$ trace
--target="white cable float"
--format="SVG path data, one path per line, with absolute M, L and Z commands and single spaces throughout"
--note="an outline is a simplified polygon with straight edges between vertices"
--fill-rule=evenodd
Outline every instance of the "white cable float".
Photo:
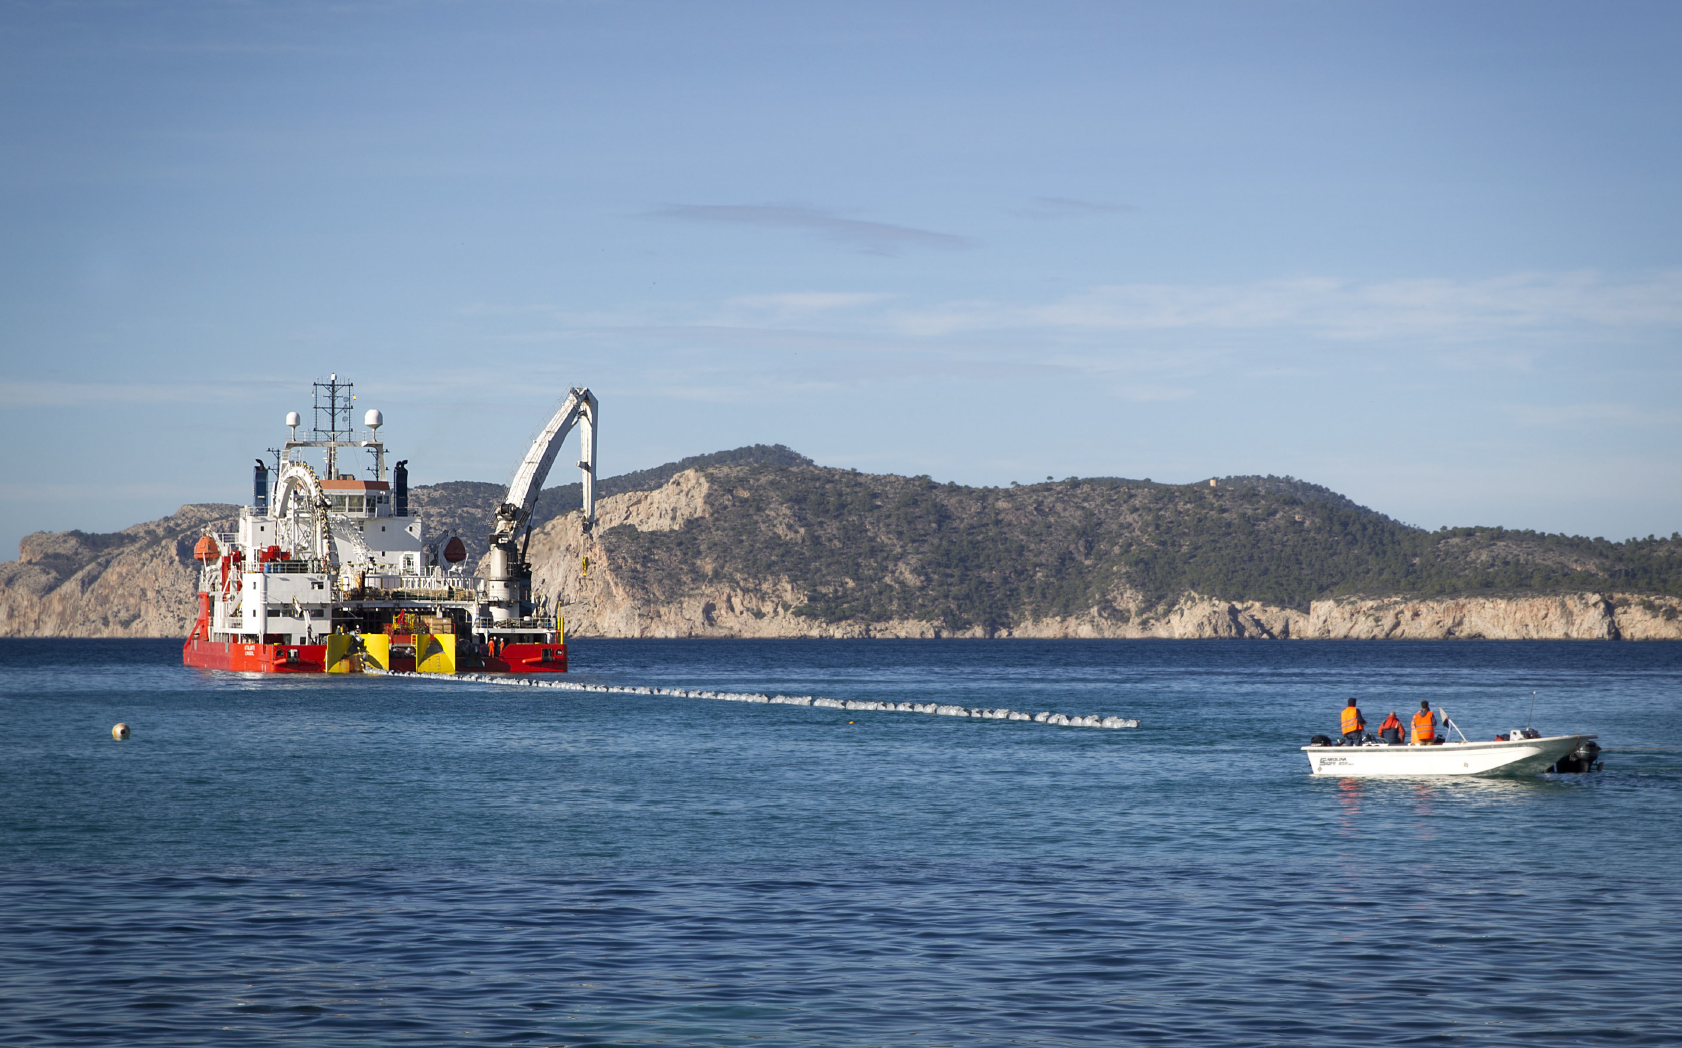
M 396 671 L 364 670 L 378 675 L 438 680 L 464 681 L 503 686 L 527 686 L 589 693 L 651 695 L 708 700 L 815 707 L 854 711 L 896 712 L 995 720 L 1020 721 L 1057 726 L 1113 729 L 1141 727 L 1139 719 L 1096 715 L 1069 715 L 1047 711 L 1032 713 L 1001 708 L 972 708 L 949 704 L 860 700 L 841 700 L 821 697 L 773 695 L 645 686 L 620 686 L 483 675 L 469 673 L 444 676 Z

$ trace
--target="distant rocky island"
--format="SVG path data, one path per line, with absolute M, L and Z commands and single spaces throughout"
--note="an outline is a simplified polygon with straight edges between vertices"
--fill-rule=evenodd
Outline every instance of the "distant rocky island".
M 1621 542 L 1493 528 L 1418 530 L 1326 489 L 1291 477 L 1234 476 L 1185 485 L 1116 478 L 1084 478 L 988 489 L 820 466 L 784 447 L 758 445 L 684 460 L 601 481 L 595 532 L 582 532 L 578 484 L 547 488 L 538 506 L 529 548 L 537 591 L 564 614 L 574 637 L 922 637 L 1378 639 L 1682 639 L 1682 535 Z M 193 545 L 206 530 L 230 530 L 237 506 L 186 505 L 171 516 L 110 534 L 36 533 L 21 541 L 19 560 L 0 564 L 0 636 L 184 636 L 195 611 Z M 412 488 L 411 507 L 437 543 L 460 534 L 477 559 L 504 488 L 490 483 L 452 482 Z

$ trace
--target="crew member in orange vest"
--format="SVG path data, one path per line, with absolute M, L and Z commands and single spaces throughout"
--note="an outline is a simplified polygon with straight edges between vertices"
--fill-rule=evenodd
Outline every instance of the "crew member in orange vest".
M 1341 723 L 1341 728 L 1346 744 L 1358 746 L 1365 731 L 1366 723 L 1356 704 L 1356 698 L 1350 697 L 1347 705 L 1342 712 Z
M 1436 741 L 1436 714 L 1430 710 L 1428 701 L 1422 701 L 1420 710 L 1415 713 L 1412 719 L 1412 744 L 1417 745 L 1434 745 Z
M 1390 711 L 1385 721 L 1381 723 L 1380 734 L 1380 739 L 1387 744 L 1400 744 L 1404 742 L 1405 728 L 1395 711 Z

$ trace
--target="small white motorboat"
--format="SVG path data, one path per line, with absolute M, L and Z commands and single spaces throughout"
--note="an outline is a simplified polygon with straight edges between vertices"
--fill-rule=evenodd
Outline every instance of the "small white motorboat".
M 1354 777 L 1472 776 L 1514 776 L 1539 774 L 1557 765 L 1561 771 L 1586 771 L 1595 768 L 1599 749 L 1595 735 L 1543 736 L 1531 729 L 1516 729 L 1506 738 L 1480 742 L 1445 742 L 1433 745 L 1390 744 L 1371 742 L 1360 745 L 1309 745 L 1303 747 L 1314 775 Z

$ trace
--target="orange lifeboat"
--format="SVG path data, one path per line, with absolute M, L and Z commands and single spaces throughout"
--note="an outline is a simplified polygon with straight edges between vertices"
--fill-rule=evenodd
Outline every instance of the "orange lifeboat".
M 215 540 L 209 535 L 204 535 L 196 543 L 193 554 L 195 560 L 202 562 L 209 562 L 217 559 L 220 555 L 219 547 Z

